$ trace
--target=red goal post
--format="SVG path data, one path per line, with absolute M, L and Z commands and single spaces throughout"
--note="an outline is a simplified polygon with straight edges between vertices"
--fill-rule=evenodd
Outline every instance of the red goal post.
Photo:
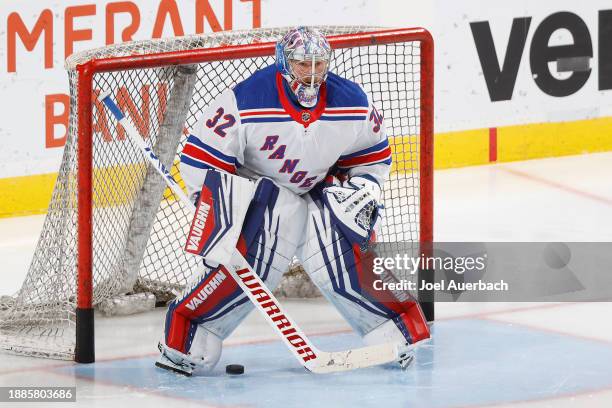
M 225 46 L 206 49 L 199 49 L 100 59 L 94 59 L 77 67 L 79 88 L 78 107 L 79 139 L 78 146 L 79 186 L 78 207 L 78 272 L 77 317 L 82 316 L 87 322 L 93 315 L 92 232 L 92 115 L 93 75 L 97 73 L 135 69 L 163 67 L 178 64 L 199 64 L 207 62 L 269 56 L 275 53 L 275 42 L 267 42 L 243 45 Z M 429 32 L 422 28 L 408 28 L 329 36 L 328 41 L 333 49 L 418 41 L 421 45 L 421 116 L 420 147 L 421 151 L 420 170 L 420 242 L 433 242 L 433 87 L 434 73 L 433 39 Z M 94 351 L 88 346 L 93 344 L 93 323 L 82 324 L 83 331 L 78 329 L 80 325 L 77 320 L 77 359 L 86 362 L 94 359 Z M 428 317 L 433 320 L 432 311 L 427 310 Z

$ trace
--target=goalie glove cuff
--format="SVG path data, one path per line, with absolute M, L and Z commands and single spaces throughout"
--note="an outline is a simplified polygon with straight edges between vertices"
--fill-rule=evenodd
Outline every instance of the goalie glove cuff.
M 369 175 L 359 175 L 351 177 L 345 184 L 350 187 L 354 188 L 358 190 L 365 189 L 376 202 L 380 204 L 381 198 L 381 188 L 375 178 Z

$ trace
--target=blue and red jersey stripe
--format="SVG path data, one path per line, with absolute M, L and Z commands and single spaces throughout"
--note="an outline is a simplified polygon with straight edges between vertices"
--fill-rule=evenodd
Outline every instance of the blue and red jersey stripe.
M 213 167 L 213 168 L 235 174 L 238 163 L 235 157 L 227 155 L 212 147 L 204 143 L 194 135 L 190 135 L 184 148 L 181 155 L 181 162 L 197 168 L 206 168 Z
M 251 123 L 274 122 L 285 122 L 292 121 L 291 117 L 284 109 L 270 108 L 264 108 L 262 109 L 254 109 L 244 110 L 239 112 L 241 120 L 241 123 Z
M 385 139 L 375 145 L 365 149 L 345 155 L 340 156 L 337 162 L 339 168 L 347 168 L 359 166 L 377 164 L 382 163 L 390 165 L 392 160 L 391 150 L 387 139 Z
M 362 121 L 367 119 L 368 109 L 363 107 L 355 107 L 333 108 L 328 107 L 324 111 L 319 120 L 328 121 Z

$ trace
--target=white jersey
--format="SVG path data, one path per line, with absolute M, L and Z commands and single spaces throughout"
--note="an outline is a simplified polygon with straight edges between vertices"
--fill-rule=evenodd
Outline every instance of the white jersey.
M 249 78 L 221 94 L 205 111 L 189 138 L 181 155 L 181 173 L 190 195 L 201 190 L 206 169 L 213 168 L 254 179 L 264 176 L 300 195 L 307 192 L 328 174 L 369 175 L 382 185 L 388 175 L 391 163 L 391 153 L 385 132 L 382 116 L 359 85 L 331 73 L 320 89 L 319 101 L 313 109 L 301 109 L 292 102 L 282 78 L 274 66 L 269 66 L 255 73 Z

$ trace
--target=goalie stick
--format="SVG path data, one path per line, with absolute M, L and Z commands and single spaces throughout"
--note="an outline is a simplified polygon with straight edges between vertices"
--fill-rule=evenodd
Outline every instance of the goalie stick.
M 379 365 L 396 361 L 408 361 L 408 354 L 411 348 L 406 349 L 403 343 L 389 343 L 341 351 L 329 352 L 319 350 L 292 319 L 258 275 L 254 271 L 239 251 L 235 249 L 232 254 L 230 265 L 226 265 L 231 276 L 245 293 L 256 308 L 274 330 L 278 334 L 297 360 L 308 370 L 315 373 L 327 373 L 343 371 Z M 194 214 L 196 209 L 194 205 L 144 140 L 140 138 L 135 127 L 127 118 L 110 96 L 110 91 L 101 92 L 98 99 L 103 102 L 131 139 L 140 149 L 151 164 L 164 179 L 167 184 L 190 212 Z

